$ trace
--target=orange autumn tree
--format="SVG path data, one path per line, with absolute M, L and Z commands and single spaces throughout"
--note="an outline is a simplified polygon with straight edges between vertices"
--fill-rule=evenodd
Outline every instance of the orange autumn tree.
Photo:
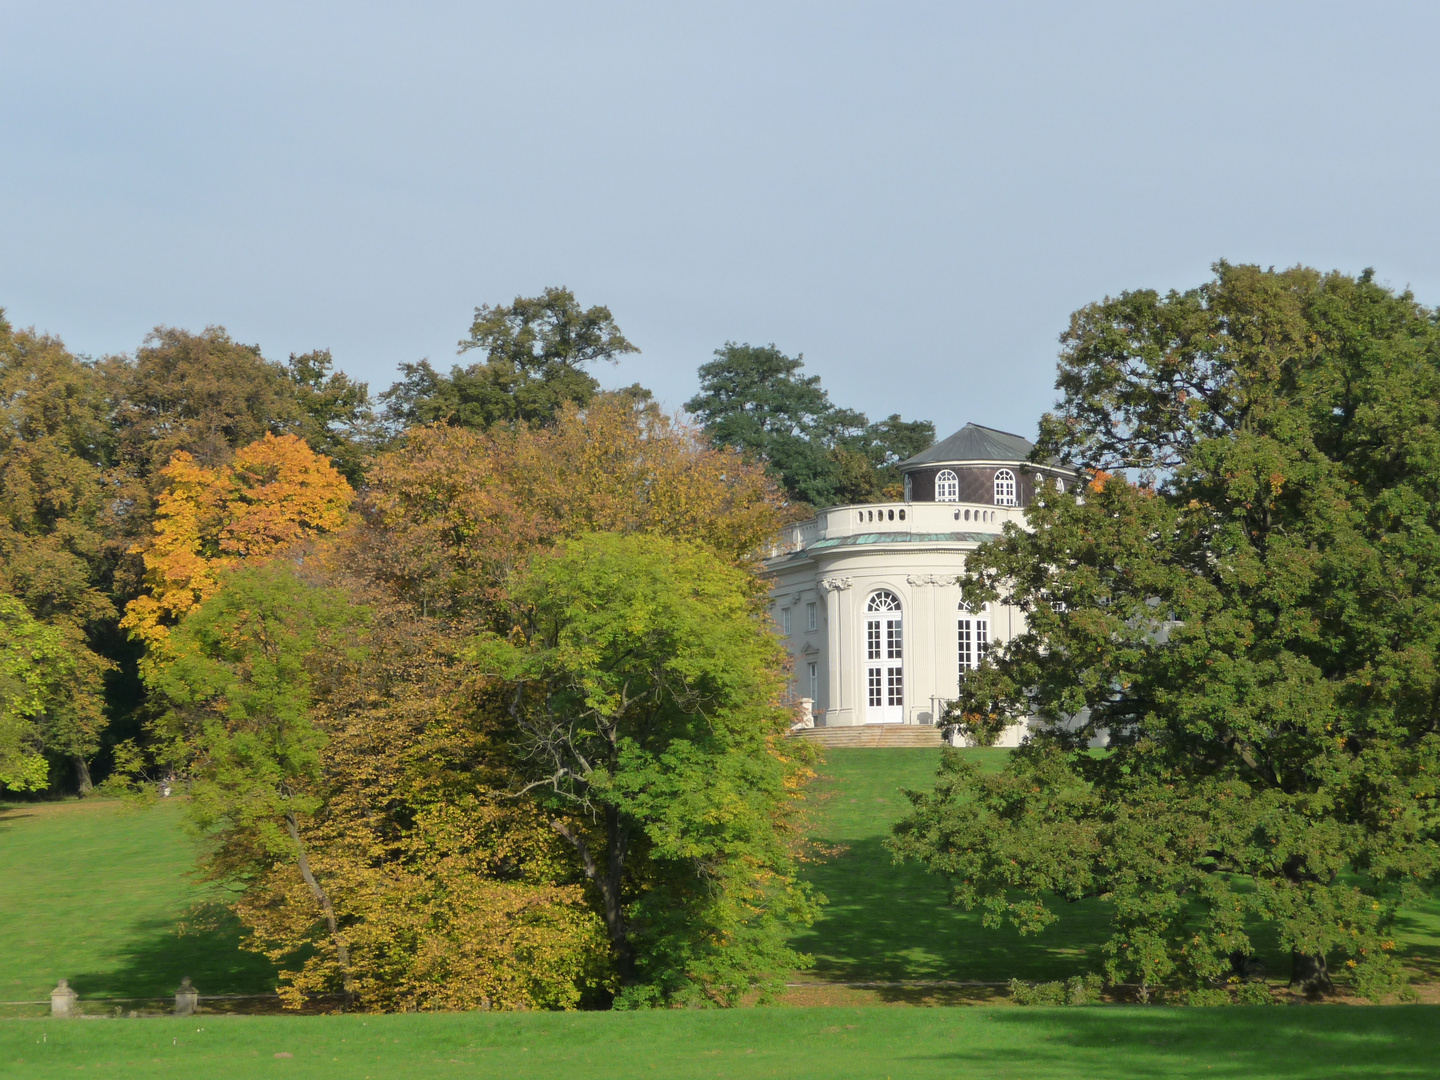
M 342 475 L 296 435 L 269 435 L 238 450 L 231 464 L 211 469 L 200 465 L 187 451 L 176 452 L 161 473 L 167 483 L 159 497 L 151 541 L 134 549 L 144 558 L 147 593 L 129 603 L 121 625 L 155 652 L 162 651 L 171 628 L 218 589 L 221 573 L 247 559 L 268 557 L 322 533 L 333 532 L 345 523 L 355 493 Z

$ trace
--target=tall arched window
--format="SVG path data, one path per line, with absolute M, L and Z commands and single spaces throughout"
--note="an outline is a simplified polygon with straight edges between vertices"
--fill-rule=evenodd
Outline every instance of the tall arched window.
M 958 476 L 953 470 L 944 469 L 937 474 L 935 482 L 935 501 L 940 502 L 955 502 L 959 500 L 958 485 Z
M 902 723 L 904 716 L 903 669 L 903 627 L 901 605 L 898 596 L 887 590 L 880 590 L 871 595 L 867 603 L 864 624 L 864 642 L 866 685 L 866 723 Z
M 996 472 L 994 479 L 994 501 L 996 505 L 1013 506 L 1017 504 L 1016 492 L 1017 488 L 1015 474 L 1010 470 L 1002 469 Z

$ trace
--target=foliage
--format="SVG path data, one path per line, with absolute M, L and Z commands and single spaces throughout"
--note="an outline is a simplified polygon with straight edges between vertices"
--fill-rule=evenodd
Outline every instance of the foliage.
M 656 536 L 592 534 L 567 542 L 559 555 L 538 558 L 514 588 L 522 619 L 511 634 L 480 637 L 472 654 L 477 667 L 505 685 L 521 742 L 527 786 L 555 816 L 551 826 L 574 846 L 597 893 L 626 1004 L 669 1002 L 734 1004 L 751 988 L 774 992 L 785 972 L 804 963 L 785 943 L 784 927 L 813 917 L 813 901 L 795 876 L 789 822 L 807 769 L 779 745 L 790 719 L 781 701 L 784 684 L 783 651 L 764 623 L 745 572 L 720 564 L 706 548 Z
M 1001 598 L 1022 608 L 1029 625 L 964 686 L 961 707 L 978 715 L 1035 716 L 1040 728 L 999 777 L 983 777 L 953 757 L 898 831 L 895 849 L 952 878 L 956 900 L 1034 933 L 1056 920 L 1054 900 L 1101 896 L 1112 906 L 1108 977 L 1200 989 L 1245 964 L 1253 921 L 1271 924 L 1294 959 L 1293 984 L 1315 993 L 1329 987 L 1326 958 L 1343 959 L 1357 991 L 1382 995 L 1401 981 L 1391 928 L 1398 903 L 1437 882 L 1436 777 L 1440 759 L 1435 710 L 1440 625 L 1440 355 L 1434 314 L 1372 281 L 1299 269 L 1277 272 L 1219 263 L 1215 280 L 1187 293 L 1131 292 L 1078 311 L 1064 340 L 1061 413 L 1046 419 L 1040 455 L 1057 455 L 1093 473 L 1084 492 L 1048 493 L 1028 510 L 1028 530 L 1012 529 L 971 557 L 962 587 L 978 600 Z M 1139 486 L 1102 470 L 1164 470 Z M 1104 754 L 1087 749 L 1096 737 L 1109 741 Z
M 48 784 L 48 764 L 42 751 L 49 750 L 69 755 L 93 754 L 104 721 L 100 711 L 100 678 L 104 663 L 82 647 L 77 647 L 60 629 L 38 622 L 18 599 L 0 592 L 0 784 L 18 791 L 39 790 Z
M 367 459 L 380 442 L 378 424 L 372 412 L 367 384 L 353 380 L 343 372 L 333 370 L 333 358 L 329 350 L 315 350 L 301 355 L 291 354 L 285 370 L 301 417 L 297 431 L 316 452 L 328 457 L 339 472 L 354 486 L 361 484 Z
M 113 468 L 114 441 L 108 422 L 108 402 L 103 378 L 94 366 L 80 362 L 57 340 L 26 330 L 14 331 L 0 313 L 0 590 L 21 600 L 31 614 L 63 636 L 66 653 L 73 658 L 81 684 L 74 708 L 53 711 L 39 744 L 47 753 L 72 761 L 80 791 L 89 789 L 89 762 L 98 749 L 106 718 L 99 706 L 100 673 L 113 665 L 95 651 L 95 637 L 117 614 L 108 593 L 115 565 L 124 547 L 128 510 L 139 491 Z
M 437 373 L 427 361 L 400 365 L 404 378 L 383 395 L 388 422 L 396 429 L 439 423 L 483 430 L 502 423 L 546 424 L 554 420 L 564 404 L 587 405 L 600 386 L 584 367 L 598 361 L 614 361 L 621 355 L 638 351 L 620 331 L 607 307 L 582 308 L 569 289 L 552 287 L 536 298 L 517 297 L 509 306 L 478 306 L 468 339 L 459 342 L 459 351 L 484 350 L 485 362 L 464 367 L 453 366 L 448 376 Z
M 508 575 L 563 538 L 595 528 L 665 532 L 709 543 L 710 560 L 726 564 L 752 560 L 779 522 L 772 484 L 732 453 L 712 450 L 653 408 L 624 395 L 600 395 L 585 411 L 566 405 L 552 428 L 500 427 L 484 433 L 457 427 L 418 429 L 376 461 L 353 525 L 310 553 L 306 570 L 372 611 L 365 657 L 351 664 L 317 658 L 313 721 L 326 738 L 317 813 L 298 823 L 315 878 L 324 884 L 348 948 L 349 985 L 359 1006 L 369 1008 L 563 1008 L 606 999 L 615 985 L 603 921 L 594 912 L 578 858 L 531 797 L 517 797 L 512 724 L 504 699 L 461 659 L 475 630 L 514 625 Z M 340 990 L 346 982 L 309 890 L 290 865 L 251 866 L 237 909 L 265 952 L 282 965 L 288 999 Z
M 893 466 L 934 443 L 934 425 L 927 421 L 902 421 L 898 414 L 873 424 L 861 413 L 833 406 L 818 377 L 800 375 L 804 357 L 788 358 L 773 345 L 761 347 L 728 342 L 700 370 L 701 390 L 685 407 L 699 418 L 712 442 L 748 452 L 763 460 L 792 500 L 821 507 L 841 502 L 861 502 L 898 497 L 898 475 Z
M 303 584 L 286 565 L 274 561 L 229 572 L 218 592 L 190 613 L 170 635 L 168 663 L 156 667 L 150 680 L 172 706 L 157 726 L 170 763 L 190 778 L 191 820 L 211 847 L 206 868 L 215 879 L 244 878 L 260 866 L 293 865 L 312 894 L 312 922 L 323 915 L 342 971 L 345 990 L 351 992 L 346 942 L 327 892 L 312 872 L 299 824 L 321 808 L 322 750 L 326 737 L 313 721 L 313 662 L 323 643 L 344 649 L 366 615 L 341 593 Z
M 130 602 L 121 624 L 153 649 L 162 649 L 172 626 L 217 591 L 220 572 L 246 558 L 263 558 L 317 535 L 338 529 L 345 522 L 354 493 L 340 473 L 295 435 L 267 435 L 238 451 L 229 465 L 207 469 L 181 450 L 160 473 L 167 486 L 160 493 L 151 542 L 143 548 L 147 593 Z
M 258 346 L 235 342 L 222 327 L 212 326 L 197 334 L 170 327 L 156 327 L 131 359 L 113 358 L 101 367 L 112 400 L 118 458 L 128 472 L 158 487 L 163 485 L 162 471 L 177 453 L 184 452 L 205 468 L 224 467 L 238 448 L 255 443 L 266 435 L 295 435 L 305 439 L 352 480 L 359 478 L 373 435 L 367 386 L 331 369 L 333 360 L 327 349 L 291 356 L 288 365 L 265 359 Z
M 197 334 L 169 327 L 156 327 L 131 360 L 110 360 L 107 375 L 116 388 L 115 426 L 121 460 L 141 478 L 157 478 L 177 453 L 183 452 L 208 469 L 226 464 L 236 447 L 251 444 L 265 435 L 294 431 L 302 419 L 283 366 L 263 359 L 258 346 L 236 343 L 223 328 L 212 326 Z
M 1017 1005 L 1062 1006 L 1089 1005 L 1099 1003 L 1103 986 L 1100 976 L 1092 974 L 1084 976 L 1074 976 L 1064 981 L 1055 981 L 1032 984 L 1013 978 L 1009 982 L 1010 997 Z
M 705 543 L 727 561 L 753 561 L 779 528 L 778 497 L 766 476 L 731 452 L 710 450 L 691 432 L 648 404 L 639 406 L 623 395 L 600 395 L 583 411 L 573 404 L 563 407 L 550 429 L 498 428 L 485 433 L 454 427 L 419 429 L 376 463 L 363 510 L 371 529 L 364 547 L 376 575 L 425 615 L 485 620 L 504 602 L 507 577 L 533 554 L 568 536 L 587 531 L 650 532 Z
M 326 734 L 318 813 L 298 823 L 316 878 L 324 883 L 348 946 L 350 986 L 358 1006 L 371 1009 L 575 1007 L 586 989 L 604 984 L 608 975 L 599 920 L 589 911 L 561 842 L 527 802 L 504 798 L 493 731 L 470 698 L 445 628 L 375 591 L 363 657 L 340 664 L 318 655 L 314 723 Z M 305 993 L 330 993 L 343 988 L 345 972 L 325 926 L 316 920 L 313 895 L 291 865 L 255 861 L 237 908 L 261 948 L 281 967 L 288 1002 L 296 1005 Z M 350 580 L 351 590 L 364 590 L 364 581 Z M 347 561 L 354 549 L 344 549 L 336 561 Z

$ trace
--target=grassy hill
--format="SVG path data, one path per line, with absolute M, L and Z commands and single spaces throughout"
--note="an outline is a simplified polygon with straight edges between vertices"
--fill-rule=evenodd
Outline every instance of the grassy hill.
M 192 879 L 194 844 L 180 828 L 181 806 L 170 800 L 140 810 L 119 802 L 89 800 L 0 806 L 0 866 L 4 867 L 5 888 L 0 891 L 0 999 L 11 1001 L 45 999 L 60 977 L 65 977 L 82 997 L 140 997 L 171 994 L 185 974 L 208 993 L 251 993 L 274 989 L 274 970 L 263 957 L 239 949 L 239 929 L 233 919 L 202 907 L 217 895 Z M 193 926 L 199 916 L 208 916 L 209 926 Z
M 967 912 L 949 903 L 946 885 L 914 864 L 894 865 L 882 842 L 910 806 L 902 791 L 930 788 L 938 765 L 939 751 L 926 749 L 836 749 L 827 751 L 814 830 L 819 839 L 842 850 L 832 859 L 811 869 L 809 877 L 830 901 L 814 927 L 797 935 L 797 943 L 816 958 L 808 978 L 850 982 L 876 980 L 1055 980 L 1100 968 L 1099 944 L 1107 937 L 1102 906 L 1094 900 L 1066 906 L 1059 924 L 1036 936 L 1023 937 L 1009 929 L 992 930 L 982 927 L 980 912 Z M 1396 935 L 1400 953 L 1418 979 L 1431 983 L 1440 981 L 1440 901 L 1433 900 L 1402 913 Z M 1289 960 L 1263 925 L 1253 931 L 1258 953 L 1278 980 L 1288 977 Z M 1000 770 L 1007 752 L 998 748 L 963 751 L 987 769 Z
M 936 1078 L 1087 1080 L 1187 1077 L 1431 1077 L 1438 1007 L 1162 1009 L 1111 1006 L 1103 1009 L 789 1008 L 716 1013 L 462 1014 L 281 1017 L 218 1016 L 97 1023 L 26 1019 L 0 1020 L 0 1075 L 44 1079 L 87 1072 L 121 1080 L 223 1076 L 236 1080 L 283 1075 L 365 1080 L 491 1076 L 590 1080 L 642 1076 L 674 1078 Z M 190 876 L 194 845 L 179 827 L 180 806 L 170 801 L 140 809 L 99 801 L 0 806 L 0 862 L 7 888 L 0 893 L 0 998 L 39 999 L 64 975 L 85 998 L 167 995 L 187 973 L 206 993 L 245 993 L 271 988 L 274 974 L 263 959 L 241 950 L 233 921 L 195 927 L 194 913 L 216 897 Z M 832 751 L 814 818 L 817 837 L 841 850 L 810 873 L 832 902 L 799 943 L 817 958 L 805 980 L 1057 978 L 1092 966 L 1101 928 L 1094 908 L 1066 932 L 1029 939 L 981 928 L 978 917 L 947 905 L 944 885 L 911 866 L 894 867 L 881 845 L 891 823 L 906 810 L 902 789 L 928 786 L 938 757 L 930 750 Z M 1406 917 L 1403 944 L 1412 964 L 1433 979 L 1440 950 L 1440 910 L 1435 905 Z M 1004 752 L 975 751 L 985 767 L 1000 767 Z M 878 1000 L 910 1000 L 881 991 Z
M 192 878 L 194 843 L 180 828 L 181 805 L 166 800 L 138 810 L 120 802 L 92 801 L 0 805 L 0 861 L 8 887 L 0 892 L 0 1001 L 41 1000 L 62 976 L 85 998 L 145 997 L 169 994 L 186 974 L 206 993 L 249 994 L 274 989 L 274 971 L 265 959 L 239 948 L 240 930 L 233 920 L 204 906 L 217 895 Z M 882 843 L 892 825 L 908 808 L 902 789 L 930 786 L 939 752 L 919 749 L 829 751 L 812 822 L 817 838 L 836 849 L 835 856 L 807 871 L 829 901 L 816 925 L 795 935 L 798 946 L 814 956 L 813 968 L 796 976 L 803 981 L 853 982 L 919 980 L 1050 980 L 1097 968 L 1104 930 L 1101 906 L 1093 902 L 1068 907 L 1063 925 L 1029 938 L 981 927 L 980 916 L 949 905 L 945 884 L 914 865 L 894 866 Z M 1406 959 L 1426 981 L 1440 980 L 1440 902 L 1406 913 L 1398 936 Z M 969 750 L 986 768 L 1000 768 L 1006 751 Z M 1276 977 L 1289 970 L 1284 956 L 1268 957 Z
M 949 903 L 947 885 L 914 863 L 896 866 L 882 845 L 892 826 L 910 807 L 902 791 L 931 787 L 940 753 L 929 749 L 830 749 L 823 769 L 815 831 L 819 840 L 840 850 L 832 859 L 811 869 L 809 877 L 829 901 L 814 927 L 797 935 L 797 945 L 816 957 L 808 978 L 839 981 L 951 980 L 993 981 L 1062 979 L 1098 966 L 1096 947 L 1105 937 L 1098 904 L 1076 905 L 1077 924 L 1064 932 L 1025 938 L 1010 930 L 992 931 L 982 928 L 979 912 L 966 912 Z M 966 750 L 986 768 L 1000 769 L 1005 750 Z

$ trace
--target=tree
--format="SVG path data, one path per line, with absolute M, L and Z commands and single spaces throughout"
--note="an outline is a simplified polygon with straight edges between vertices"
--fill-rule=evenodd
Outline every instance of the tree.
M 68 652 L 86 675 L 81 707 L 56 713 L 43 745 L 47 752 L 67 759 L 82 793 L 91 787 L 89 763 L 97 750 L 106 718 L 90 691 L 98 693 L 99 673 L 114 665 L 94 652 L 117 614 L 110 595 L 114 571 L 126 544 L 130 506 L 143 492 L 116 469 L 106 385 L 96 366 L 79 361 L 56 339 L 26 330 L 14 331 L 0 313 L 0 591 L 21 599 L 32 616 L 63 635 Z
M 601 394 L 585 410 L 567 404 L 550 428 L 498 426 L 487 432 L 448 426 L 415 430 L 376 460 L 350 527 L 307 547 L 305 573 L 370 611 L 364 656 L 352 662 L 312 656 L 312 721 L 325 735 L 316 812 L 298 823 L 314 875 L 325 884 L 347 945 L 349 980 L 359 1006 L 367 1008 L 565 1008 L 607 1002 L 617 987 L 605 929 L 575 850 L 549 826 L 556 814 L 521 795 L 508 698 L 462 659 L 474 634 L 514 626 L 513 574 L 561 540 L 599 527 L 640 534 L 653 531 L 701 542 L 716 565 L 752 565 L 778 526 L 777 495 L 765 475 L 627 394 Z M 257 944 L 280 965 L 287 1002 L 345 986 L 335 950 L 308 889 L 289 864 L 254 865 L 235 907 Z
M 104 720 L 100 711 L 100 678 L 106 664 L 82 646 L 77 647 L 61 629 L 38 622 L 15 597 L 0 593 L 0 785 L 19 791 L 44 789 L 50 781 L 46 750 L 82 760 L 95 752 Z
M 151 680 L 173 706 L 158 725 L 170 763 L 190 778 L 190 814 L 196 830 L 210 844 L 207 869 L 215 880 L 239 880 L 279 862 L 295 869 L 312 897 L 312 922 L 323 917 L 347 999 L 354 998 L 348 942 L 325 884 L 315 875 L 301 832 L 302 822 L 321 808 L 323 733 L 312 720 L 313 682 L 311 663 L 324 644 L 343 649 L 363 623 L 365 612 L 351 605 L 343 594 L 301 583 L 283 563 L 273 562 L 230 572 L 214 595 L 187 615 L 173 633 L 169 663 L 156 668 Z
M 131 363 L 112 359 L 108 373 L 119 388 L 116 422 L 121 459 L 142 478 L 153 478 L 181 450 L 206 467 L 226 465 L 236 447 L 253 443 L 267 433 L 277 435 L 298 430 L 303 418 L 284 367 L 264 359 L 258 346 L 236 343 L 222 327 L 208 327 L 200 334 L 159 326 L 148 336 Z
M 484 433 L 458 427 L 418 429 L 376 463 L 362 511 L 373 531 L 364 549 L 378 575 L 421 614 L 480 624 L 506 611 L 507 578 L 533 555 L 565 537 L 588 531 L 651 532 L 706 543 L 727 561 L 755 561 L 781 526 L 778 493 L 760 469 L 742 462 L 736 452 L 709 449 L 695 432 L 623 394 L 601 394 L 583 411 L 573 404 L 564 406 L 550 429 L 496 428 Z
M 1440 346 L 1434 313 L 1374 282 L 1300 268 L 1279 272 L 1218 263 L 1214 280 L 1186 293 L 1130 292 L 1077 311 L 1062 342 L 1059 413 L 1045 418 L 1037 456 L 1060 456 L 1093 477 L 1083 491 L 1047 492 L 1027 512 L 1028 530 L 1011 529 L 971 557 L 962 587 L 976 602 L 1001 597 L 1023 609 L 1029 624 L 962 688 L 961 711 L 981 726 L 1034 714 L 1040 727 L 997 777 L 985 777 L 952 756 L 896 835 L 896 850 L 952 877 L 956 899 L 1033 932 L 1054 921 L 1053 898 L 1103 897 L 1112 913 L 1106 965 L 1111 978 L 1198 989 L 1248 968 L 1255 922 L 1270 924 L 1293 958 L 1292 985 L 1313 993 L 1330 988 L 1329 962 L 1341 960 L 1358 991 L 1379 995 L 1403 981 L 1389 934 L 1398 904 L 1438 881 L 1437 798 L 1440 620 Z M 1102 755 L 1086 748 L 1095 737 L 1109 740 Z
M 298 432 L 313 449 L 329 458 L 339 472 L 355 487 L 363 480 L 365 462 L 381 441 L 378 425 L 371 408 L 367 384 L 353 380 L 342 371 L 334 371 L 332 353 L 327 349 L 290 356 L 286 369 L 301 416 Z
M 705 548 L 653 536 L 592 534 L 567 542 L 561 554 L 537 559 L 514 589 L 522 620 L 510 635 L 486 634 L 471 654 L 478 668 L 501 679 L 524 751 L 526 786 L 554 816 L 551 826 L 573 846 L 598 897 L 625 1003 L 669 1002 L 734 1004 L 752 987 L 774 992 L 784 973 L 806 962 L 785 944 L 786 925 L 810 922 L 814 902 L 796 878 L 786 819 L 796 805 L 791 786 L 803 769 L 778 746 L 791 717 L 780 703 L 784 687 L 783 650 L 763 622 L 753 586 L 742 571 L 719 564 Z
M 186 451 L 178 451 L 160 475 L 167 487 L 160 494 L 152 539 L 143 549 L 147 593 L 129 603 L 121 625 L 153 649 L 162 649 L 172 626 L 218 590 L 220 572 L 247 558 L 263 558 L 340 527 L 346 520 L 354 493 L 339 472 L 295 435 L 267 435 L 236 453 L 232 464 L 215 468 L 200 466 Z
M 712 442 L 751 453 L 764 462 L 793 500 L 820 507 L 846 501 L 860 502 L 900 497 L 894 464 L 934 443 L 934 426 L 927 421 L 905 422 L 896 414 L 874 425 L 861 413 L 833 406 L 818 377 L 800 375 L 804 357 L 788 358 L 773 345 L 761 347 L 728 342 L 700 369 L 701 391 L 684 406 L 700 420 Z
M 510 306 L 478 306 L 469 336 L 458 344 L 460 354 L 479 348 L 485 352 L 486 361 L 463 368 L 455 364 L 448 376 L 437 373 L 427 361 L 401 365 L 404 378 L 382 396 L 391 426 L 397 429 L 440 423 L 484 430 L 501 423 L 549 424 L 567 401 L 585 407 L 600 387 L 585 367 L 598 361 L 614 362 L 621 355 L 640 351 L 625 338 L 606 306 L 582 309 L 569 289 L 551 287 L 535 298 L 517 297 Z

